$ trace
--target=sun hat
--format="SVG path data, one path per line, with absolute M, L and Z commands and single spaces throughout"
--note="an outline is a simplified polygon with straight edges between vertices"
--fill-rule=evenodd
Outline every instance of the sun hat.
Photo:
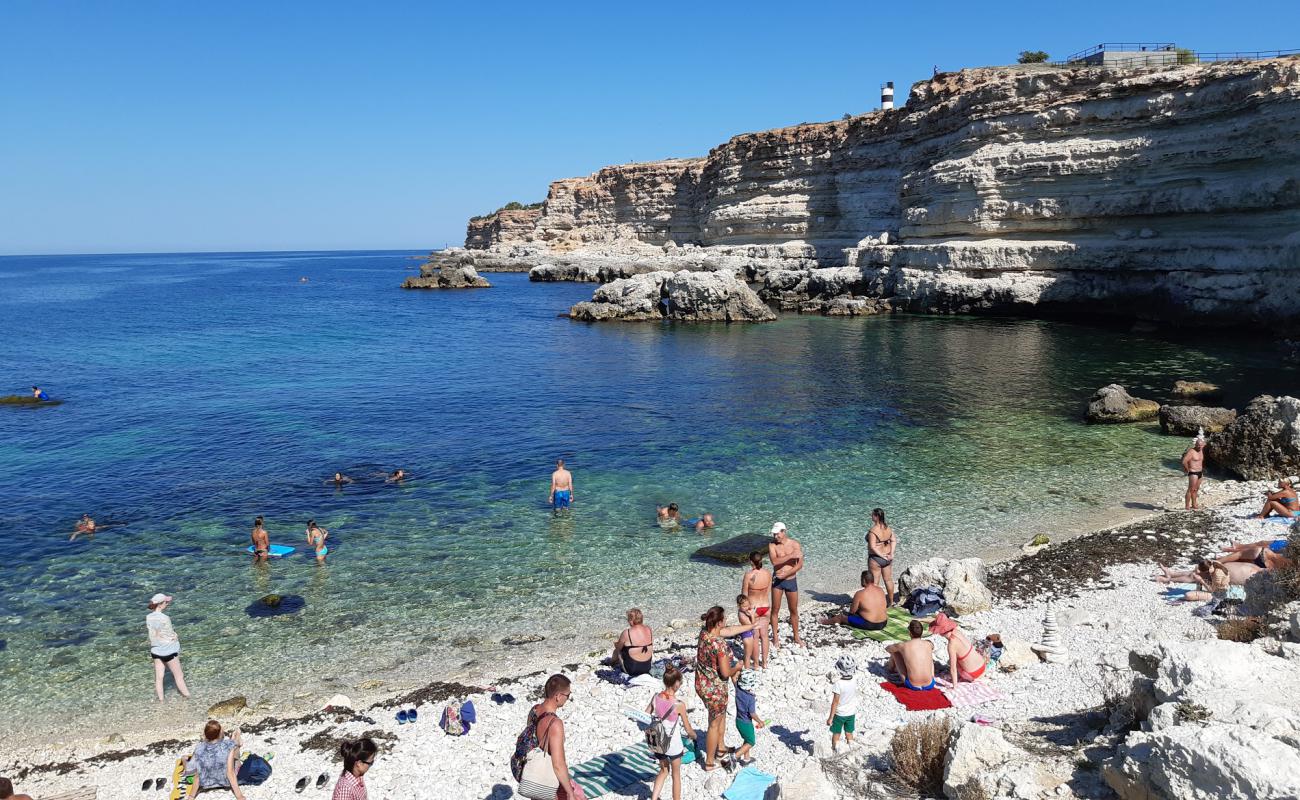
M 843 678 L 850 678 L 857 672 L 857 665 L 855 660 L 852 656 L 846 655 L 842 655 L 835 663 L 835 668 Z
M 957 629 L 957 624 L 941 611 L 930 624 L 929 628 L 931 633 L 942 635 L 946 635 Z
M 758 674 L 753 670 L 743 670 L 737 678 L 736 684 L 739 689 L 752 693 L 758 682 Z
M 150 605 L 158 605 L 164 602 L 171 602 L 174 598 L 163 593 L 157 593 L 152 596 L 149 602 Z
M 770 533 L 774 535 L 785 532 L 787 529 L 786 525 L 782 522 L 775 522 L 772 527 Z

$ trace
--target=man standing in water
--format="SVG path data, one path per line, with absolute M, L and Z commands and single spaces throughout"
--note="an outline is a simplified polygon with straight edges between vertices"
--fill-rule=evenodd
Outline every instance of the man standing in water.
M 1185 509 L 1199 510 L 1198 501 L 1198 494 L 1203 476 L 1205 439 L 1199 433 L 1190 447 L 1185 453 L 1182 459 L 1182 468 L 1188 479 L 1188 486 L 1185 496 Z
M 571 473 L 565 467 L 563 459 L 558 459 L 556 468 L 552 474 L 550 492 L 548 501 L 553 507 L 553 514 L 558 515 L 561 509 L 566 509 L 571 506 L 573 491 L 573 482 Z
M 771 589 L 771 605 L 770 616 L 772 648 L 779 648 L 778 620 L 783 596 L 788 601 L 794 643 L 802 646 L 803 642 L 799 634 L 797 573 L 803 568 L 804 562 L 801 545 L 795 540 L 789 537 L 784 523 L 776 521 L 771 530 L 773 541 L 768 547 L 768 555 L 773 567 L 773 583 Z

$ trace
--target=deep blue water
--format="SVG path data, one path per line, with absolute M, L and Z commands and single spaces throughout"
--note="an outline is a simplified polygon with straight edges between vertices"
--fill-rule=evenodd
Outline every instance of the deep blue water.
M 695 535 L 666 535 L 652 524 L 654 504 L 676 500 L 689 513 L 713 511 L 721 522 L 716 538 L 787 522 L 811 554 L 807 582 L 834 587 L 861 568 L 861 539 L 870 507 L 885 506 L 900 533 L 904 562 L 939 552 L 976 552 L 1106 510 L 1176 478 L 1168 469 L 1185 444 L 1144 426 L 1096 428 L 1079 424 L 1081 401 L 1097 386 L 1116 380 L 1147 396 L 1163 397 L 1176 377 L 1206 378 L 1232 386 L 1236 401 L 1276 380 L 1268 349 L 1209 337 L 1194 345 L 1060 322 L 901 316 L 851 320 L 791 317 L 763 326 L 586 325 L 556 315 L 590 293 L 592 285 L 529 284 L 524 275 L 492 275 L 493 290 L 400 292 L 413 253 L 237 254 L 0 257 L 0 395 L 40 383 L 62 406 L 0 409 L 0 643 L 5 717 L 32 723 L 52 709 L 128 709 L 150 696 L 143 604 L 154 591 L 170 592 L 192 687 L 214 700 L 248 684 L 327 690 L 360 675 L 417 662 L 459 665 L 503 635 L 539 628 L 556 638 L 578 637 L 616 625 L 616 609 L 639 604 L 653 616 L 729 600 L 735 588 L 713 568 L 688 561 Z M 267 567 L 252 567 L 239 552 L 260 513 L 277 543 L 299 545 L 309 516 L 331 530 L 331 563 L 319 569 L 303 551 Z M 573 516 L 555 521 L 543 506 L 554 458 L 564 457 L 577 475 Z M 270 590 L 303 599 L 300 611 L 267 618 L 249 616 L 249 604 Z M 114 524 L 91 541 L 66 541 L 82 512 Z M 414 476 L 398 488 L 377 476 L 399 465 Z M 360 479 L 340 492 L 325 482 L 336 469 Z

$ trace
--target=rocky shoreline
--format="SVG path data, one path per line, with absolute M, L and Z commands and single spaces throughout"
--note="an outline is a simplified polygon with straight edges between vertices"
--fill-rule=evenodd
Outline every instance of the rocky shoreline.
M 881 645 L 855 639 L 843 628 L 819 628 L 814 619 L 847 599 L 818 593 L 806 599 L 801 616 L 810 648 L 783 647 L 759 684 L 759 712 L 772 723 L 755 750 L 760 768 L 777 776 L 786 798 L 888 797 L 899 791 L 889 746 L 896 729 L 923 716 L 942 717 L 952 729 L 946 797 L 964 796 L 959 788 L 973 781 L 992 797 L 1138 797 L 1125 783 L 1153 781 L 1151 747 L 1124 744 L 1130 736 L 1187 748 L 1188 725 L 1146 709 L 1156 725 L 1123 723 L 1115 687 L 1143 679 L 1129 664 L 1138 651 L 1158 695 L 1172 698 L 1185 689 L 1203 700 L 1207 669 L 1195 654 L 1208 642 L 1227 653 L 1217 658 L 1247 658 L 1278 681 L 1280 662 L 1297 675 L 1300 647 L 1267 637 L 1249 645 L 1213 639 L 1216 626 L 1168 603 L 1161 590 L 1146 579 L 1155 563 L 1170 563 L 1212 550 L 1216 543 L 1286 531 L 1285 527 L 1242 519 L 1265 484 L 1228 482 L 1207 490 L 1222 505 L 1209 513 L 1171 512 L 1062 542 L 991 567 L 987 579 L 993 606 L 962 615 L 961 622 L 975 637 L 998 631 L 1021 666 L 991 676 L 1005 699 L 973 710 L 989 725 L 972 724 L 972 709 L 910 714 L 870 683 L 879 679 L 864 673 L 858 747 L 837 755 L 828 752 L 823 721 L 828 698 L 824 675 L 840 653 L 853 653 L 861 666 L 881 661 Z M 546 674 L 562 669 L 574 679 L 578 699 L 566 713 L 571 763 L 638 741 L 637 727 L 620 709 L 643 706 L 650 691 L 608 684 L 596 676 L 602 651 L 543 661 L 498 678 L 490 688 L 439 680 L 356 709 L 338 707 L 297 718 L 255 720 L 235 702 L 221 716 L 226 724 L 243 723 L 246 749 L 274 752 L 276 773 L 266 785 L 245 789 L 250 800 L 294 797 L 297 778 L 338 771 L 332 751 L 340 738 L 368 734 L 381 743 L 384 757 L 368 781 L 374 794 L 385 797 L 510 797 L 514 787 L 506 763 L 528 704 Z M 0 774 L 14 775 L 35 797 L 95 785 L 101 797 L 134 797 L 143 778 L 170 775 L 170 766 L 198 729 L 159 741 L 132 741 L 130 732 L 80 732 L 78 739 L 60 747 L 7 748 Z M 1300 700 L 1280 698 L 1264 721 L 1234 720 L 1214 735 L 1266 737 L 1274 759 L 1300 758 L 1295 739 L 1278 732 L 1280 724 L 1300 731 Z M 470 736 L 449 738 L 435 724 L 447 699 L 474 700 L 481 721 Z M 681 618 L 656 625 L 657 655 L 693 655 L 696 624 Z M 1061 623 L 1061 639 L 1069 657 L 1061 663 L 1042 663 L 1025 653 L 1042 638 L 1042 617 L 1050 606 Z M 730 778 L 686 768 L 684 798 L 715 798 Z M 1192 676 L 1184 687 L 1161 683 L 1165 663 Z M 419 707 L 419 723 L 399 726 L 394 709 Z M 1171 762 L 1161 778 L 1193 775 L 1185 764 Z M 1152 797 L 1201 797 L 1170 786 Z M 698 714 L 699 704 L 689 689 L 683 694 Z M 1293 778 L 1271 776 L 1275 788 Z M 1214 713 L 1227 717 L 1232 711 L 1218 704 Z
M 861 299 L 886 300 L 893 309 L 937 313 L 1072 314 L 1286 331 L 1300 313 L 1300 241 L 1291 233 L 1300 227 L 1300 145 L 1292 134 L 1300 120 L 1300 56 L 1260 60 L 1123 69 L 1043 65 L 975 68 L 937 75 L 913 85 L 905 106 L 839 120 L 736 135 L 702 157 L 608 166 L 588 176 L 554 181 L 541 208 L 498 212 L 469 222 L 465 246 L 448 257 L 471 258 L 479 272 L 528 270 L 534 280 L 614 281 L 654 271 L 726 271 L 749 283 L 774 310 L 837 314 L 858 313 Z

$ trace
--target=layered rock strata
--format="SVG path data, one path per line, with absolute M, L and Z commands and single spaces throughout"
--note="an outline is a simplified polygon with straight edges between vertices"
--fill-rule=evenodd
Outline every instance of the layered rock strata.
M 650 321 L 671 320 L 697 322 L 761 322 L 774 320 L 776 316 L 744 282 L 727 272 L 692 272 L 684 270 L 675 273 L 663 271 L 616 280 L 602 286 L 595 291 L 592 301 L 579 303 L 571 308 L 569 315 L 572 319 L 587 321 Z
M 1089 312 L 1205 324 L 1280 327 L 1300 317 L 1300 136 L 1300 58 L 1120 70 L 1082 66 L 983 68 L 947 73 L 914 85 L 906 107 L 841 120 L 739 135 L 702 157 L 606 167 L 591 176 L 554 182 L 533 227 L 487 225 L 466 244 L 493 254 L 512 249 L 523 268 L 554 262 L 559 253 L 578 261 L 632 258 L 643 265 L 701 270 L 723 261 L 740 277 L 759 282 L 775 272 L 851 268 L 854 296 L 889 297 L 897 308 L 926 311 Z M 765 299 L 783 309 L 804 310 L 798 279 L 776 275 L 764 289 Z M 576 279 L 601 278 L 599 270 L 573 270 Z

